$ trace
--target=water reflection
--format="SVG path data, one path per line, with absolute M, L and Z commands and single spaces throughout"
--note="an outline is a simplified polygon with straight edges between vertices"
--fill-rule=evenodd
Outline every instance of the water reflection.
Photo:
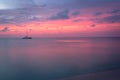
M 120 58 L 119 60 L 120 54 L 120 38 L 91 38 L 69 39 L 63 38 L 61 39 L 36 39 L 30 40 L 10 39 L 0 39 L 0 79 L 3 80 L 41 80 L 39 79 L 46 80 L 50 80 L 59 78 L 63 78 L 69 76 L 73 76 L 79 74 L 83 74 L 93 72 L 102 71 L 116 68 L 120 68 Z

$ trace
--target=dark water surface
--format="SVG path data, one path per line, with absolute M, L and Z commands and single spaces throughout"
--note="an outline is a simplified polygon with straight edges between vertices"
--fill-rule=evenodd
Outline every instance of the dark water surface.
M 97 72 L 101 72 L 107 70 L 120 69 L 120 38 L 58 38 L 56 39 L 44 38 L 28 40 L 18 39 L 5 39 L 1 38 L 0 41 L 0 80 L 55 80 L 73 76 Z

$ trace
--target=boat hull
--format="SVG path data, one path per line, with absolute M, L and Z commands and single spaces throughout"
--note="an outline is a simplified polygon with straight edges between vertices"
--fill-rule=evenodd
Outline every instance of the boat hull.
M 32 37 L 24 37 L 21 39 L 32 39 Z

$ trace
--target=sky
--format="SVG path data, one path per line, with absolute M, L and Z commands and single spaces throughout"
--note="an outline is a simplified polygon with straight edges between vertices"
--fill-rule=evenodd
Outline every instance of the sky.
M 105 37 L 120 36 L 120 0 L 0 0 L 0 37 L 18 37 L 23 36 L 27 33 L 25 32 L 28 31 L 30 36 L 39 37 L 95 37 L 101 37 L 99 36 Z

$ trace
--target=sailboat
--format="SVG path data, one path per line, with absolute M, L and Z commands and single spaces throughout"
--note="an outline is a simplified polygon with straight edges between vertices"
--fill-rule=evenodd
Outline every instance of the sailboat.
M 32 39 L 32 37 L 26 36 L 21 39 Z
M 28 36 L 28 31 L 26 31 L 26 36 L 21 39 L 31 39 L 33 38 Z

